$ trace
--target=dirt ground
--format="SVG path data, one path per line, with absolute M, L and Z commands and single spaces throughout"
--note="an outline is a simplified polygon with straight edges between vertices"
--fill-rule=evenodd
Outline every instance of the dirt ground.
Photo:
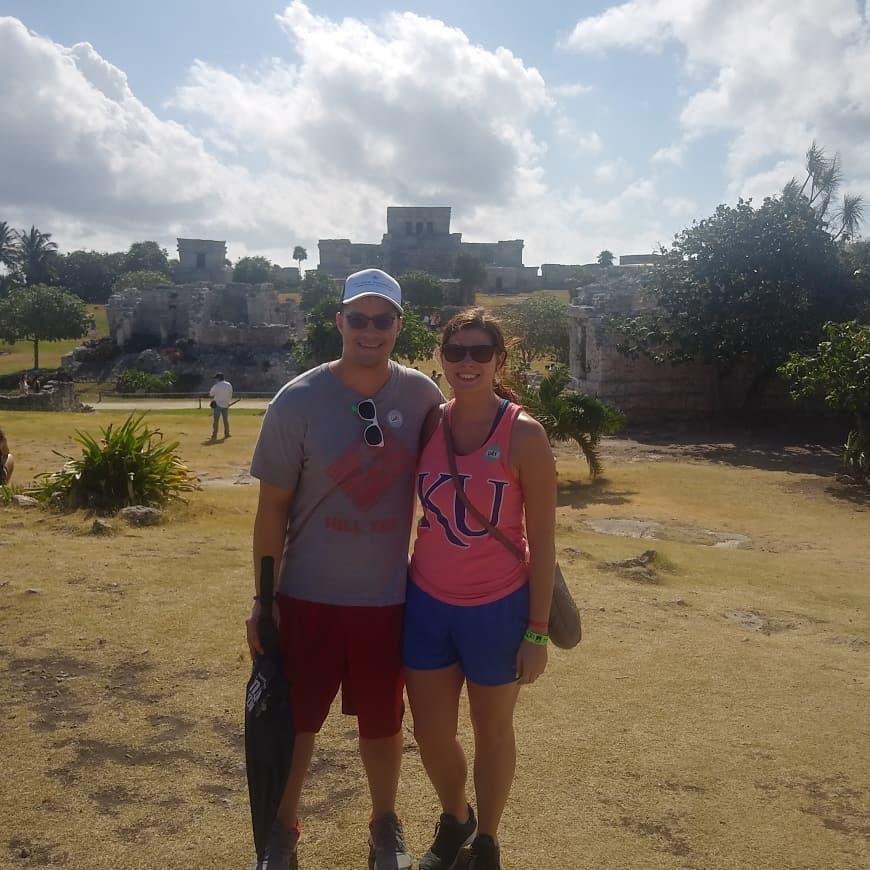
M 555 651 L 540 683 L 522 692 L 517 716 L 518 770 L 501 834 L 505 868 L 787 868 L 849 870 L 870 866 L 869 675 L 870 498 L 837 479 L 837 447 L 741 433 L 637 432 L 604 445 L 605 477 L 591 482 L 571 449 L 559 448 L 558 553 L 584 615 L 584 641 L 575 651 Z M 209 444 L 207 415 L 155 413 L 151 416 L 208 484 L 155 528 L 116 527 L 111 538 L 91 535 L 92 517 L 0 507 L 0 727 L 5 775 L 0 797 L 0 867 L 130 868 L 247 868 L 252 854 L 242 748 L 243 689 L 249 672 L 242 625 L 250 600 L 250 538 L 256 491 L 245 471 L 260 420 L 254 411 L 235 415 L 233 439 Z M 320 741 L 305 799 L 301 867 L 365 868 L 366 788 L 356 750 L 354 722 L 333 711 Z M 58 463 L 52 449 L 67 450 L 75 427 L 105 425 L 111 414 L 90 415 L 5 415 L 2 423 L 18 456 L 19 483 Z M 418 856 L 428 845 L 438 810 L 406 719 L 400 806 L 409 843 Z M 648 549 L 656 553 L 640 566 L 632 560 Z

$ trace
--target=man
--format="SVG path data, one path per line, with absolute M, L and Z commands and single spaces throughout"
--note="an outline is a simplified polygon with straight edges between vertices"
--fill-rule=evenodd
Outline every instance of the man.
M 444 398 L 428 376 L 390 361 L 403 316 L 400 285 L 382 270 L 367 269 L 347 277 L 336 325 L 342 337 L 342 358 L 305 372 L 285 386 L 268 406 L 250 472 L 261 481 L 252 552 L 256 569 L 264 556 L 272 556 L 280 568 L 279 628 L 292 695 L 296 736 L 291 771 L 261 869 L 295 868 L 299 825 L 296 811 L 317 734 L 340 687 L 344 714 L 357 715 L 360 751 L 372 801 L 369 841 L 369 864 L 376 870 L 405 870 L 412 865 L 395 808 L 402 749 L 403 680 L 401 642 L 409 538 L 413 514 L 414 472 L 423 420 Z M 257 599 L 246 625 L 251 656 L 260 651 L 256 628 L 260 613 Z
M 213 422 L 212 441 L 217 439 L 219 420 L 222 416 L 223 422 L 224 439 L 230 437 L 228 418 L 228 411 L 232 402 L 233 392 L 232 384 L 225 380 L 223 372 L 219 372 L 214 375 L 215 382 L 208 393 L 212 400 Z

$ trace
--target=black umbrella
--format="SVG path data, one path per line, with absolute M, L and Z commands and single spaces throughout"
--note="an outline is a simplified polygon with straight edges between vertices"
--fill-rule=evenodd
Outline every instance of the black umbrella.
M 265 556 L 261 562 L 260 597 L 262 614 L 257 628 L 263 652 L 256 657 L 246 691 L 245 720 L 245 744 L 247 775 L 254 841 L 259 862 L 263 860 L 266 845 L 284 789 L 291 764 L 295 733 L 293 724 L 289 682 L 285 674 L 279 646 L 278 632 L 272 614 L 274 579 L 274 559 Z

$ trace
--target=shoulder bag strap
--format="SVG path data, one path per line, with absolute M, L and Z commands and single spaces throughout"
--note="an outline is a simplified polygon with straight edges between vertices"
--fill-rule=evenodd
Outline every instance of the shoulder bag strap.
M 457 468 L 455 453 L 447 409 L 445 405 L 442 415 L 442 423 L 444 431 L 444 436 L 449 466 L 456 493 L 467 509 L 486 530 L 494 538 L 513 554 L 520 562 L 525 563 L 525 554 L 497 528 L 490 523 L 487 519 L 470 501 L 461 483 Z

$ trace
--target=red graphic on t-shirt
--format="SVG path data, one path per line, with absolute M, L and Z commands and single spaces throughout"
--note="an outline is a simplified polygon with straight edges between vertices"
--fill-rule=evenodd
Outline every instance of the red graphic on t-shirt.
M 384 434 L 385 443 L 383 447 L 371 447 L 362 442 L 352 443 L 341 457 L 329 467 L 328 472 L 332 478 L 348 496 L 358 510 L 366 512 L 372 509 L 387 492 L 402 479 L 415 462 L 415 456 L 386 430 Z

